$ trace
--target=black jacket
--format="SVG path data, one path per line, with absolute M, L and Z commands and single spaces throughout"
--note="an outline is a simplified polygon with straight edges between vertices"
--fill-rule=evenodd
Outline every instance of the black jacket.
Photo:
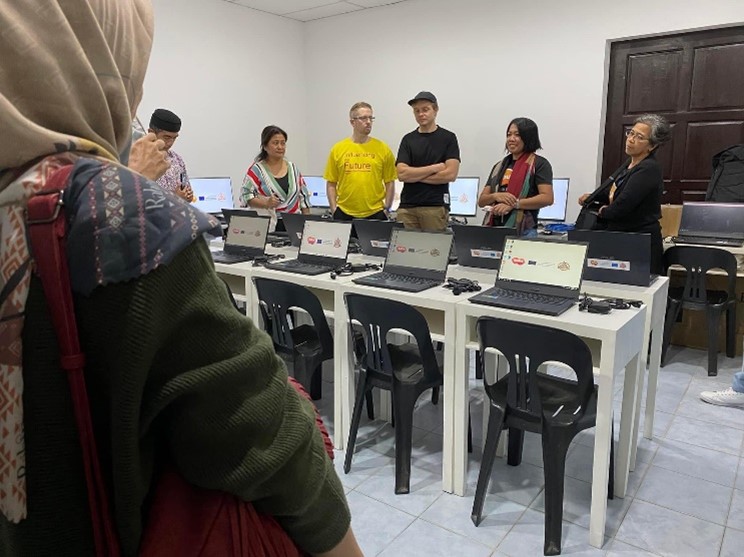
M 606 224 L 608 230 L 632 232 L 653 232 L 659 230 L 659 220 L 661 216 L 661 198 L 663 191 L 663 179 L 661 166 L 652 154 L 628 171 L 629 160 L 614 175 L 617 186 L 612 203 L 609 202 L 609 188 L 606 188 L 595 200 L 607 205 L 601 212 L 601 218 Z

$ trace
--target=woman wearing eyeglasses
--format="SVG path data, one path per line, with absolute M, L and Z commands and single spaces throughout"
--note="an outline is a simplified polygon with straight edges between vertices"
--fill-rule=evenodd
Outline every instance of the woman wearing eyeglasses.
M 583 206 L 591 195 L 591 201 L 599 204 L 598 217 L 608 230 L 651 234 L 651 271 L 660 275 L 663 270 L 663 251 L 661 231 L 659 220 L 661 216 L 661 198 L 663 191 L 663 181 L 662 168 L 655 156 L 657 149 L 671 138 L 671 129 L 669 123 L 662 116 L 654 114 L 644 114 L 635 119 L 633 127 L 626 132 L 625 152 L 630 158 L 592 194 L 583 194 L 579 199 L 579 204 Z
M 261 135 L 261 149 L 253 165 L 248 169 L 242 185 L 240 200 L 242 206 L 250 206 L 251 208 L 273 210 L 284 213 L 309 213 L 309 197 L 305 183 L 300 172 L 294 164 L 284 158 L 287 140 L 287 133 L 277 126 L 271 125 L 264 128 Z

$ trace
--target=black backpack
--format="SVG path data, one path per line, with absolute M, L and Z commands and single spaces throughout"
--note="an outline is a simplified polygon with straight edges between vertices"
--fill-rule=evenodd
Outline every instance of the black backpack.
M 725 202 L 744 202 L 744 145 L 734 145 L 714 155 L 712 159 L 713 173 L 706 192 L 706 201 Z

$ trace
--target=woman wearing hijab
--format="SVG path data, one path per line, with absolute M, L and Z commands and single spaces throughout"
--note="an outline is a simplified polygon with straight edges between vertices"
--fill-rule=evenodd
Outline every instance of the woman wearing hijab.
M 68 224 L 67 251 L 80 340 L 86 356 L 86 381 L 95 431 L 122 555 L 137 555 L 154 480 L 165 457 L 190 484 L 237 495 L 264 514 L 274 516 L 299 547 L 316 555 L 361 555 L 349 527 L 350 518 L 343 491 L 314 422 L 314 408 L 288 385 L 285 369 L 273 351 L 270 339 L 232 307 L 225 288 L 216 275 L 203 235 L 218 223 L 119 163 L 117 154 L 126 151 L 131 138 L 131 122 L 139 101 L 153 33 L 150 0 L 81 0 L 64 2 L 20 2 L 0 11 L 0 221 L 0 468 L 0 555 L 92 556 L 94 544 L 80 447 L 67 381 L 58 364 L 57 342 L 40 282 L 31 272 L 33 261 L 26 238 L 25 205 L 58 169 L 73 165 L 63 198 Z

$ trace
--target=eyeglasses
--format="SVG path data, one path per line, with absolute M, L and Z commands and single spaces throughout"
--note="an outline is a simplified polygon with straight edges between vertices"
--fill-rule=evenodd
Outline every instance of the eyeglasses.
M 632 129 L 628 129 L 625 133 L 626 137 L 638 140 L 639 141 L 646 141 L 650 139 L 636 132 Z
M 369 121 L 371 122 L 375 120 L 376 118 L 373 116 L 365 116 L 361 117 L 354 117 L 350 118 L 353 120 L 364 121 Z

